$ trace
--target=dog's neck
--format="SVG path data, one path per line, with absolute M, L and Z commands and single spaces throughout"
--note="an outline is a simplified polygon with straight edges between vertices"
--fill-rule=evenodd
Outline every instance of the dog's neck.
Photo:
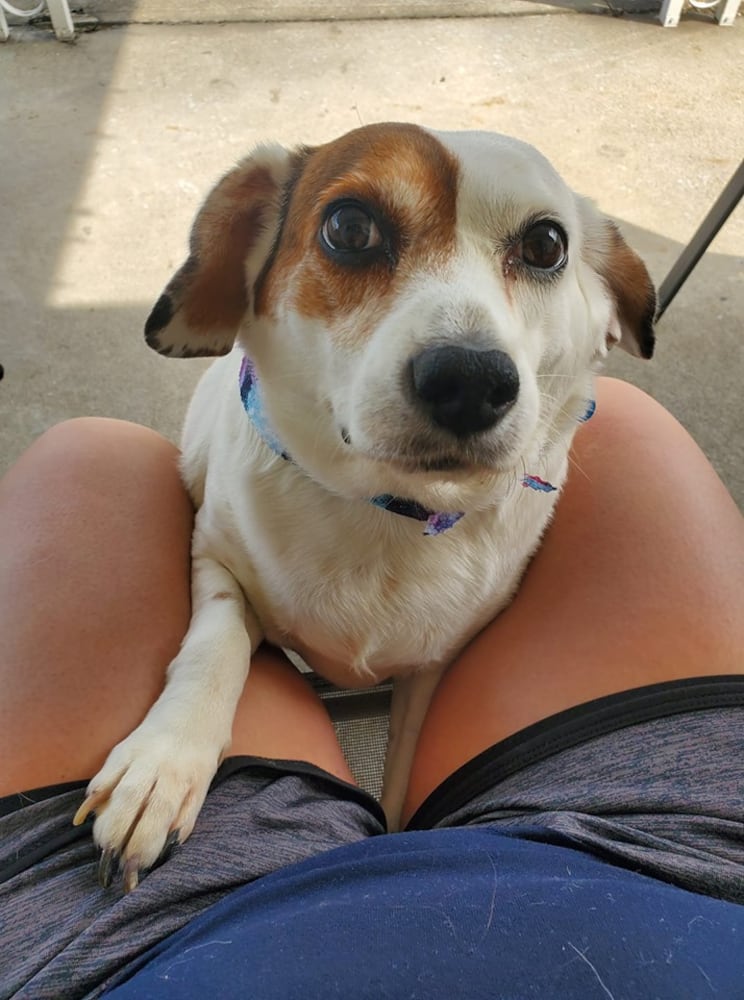
M 269 422 L 263 406 L 256 372 L 251 360 L 246 355 L 241 362 L 239 381 L 240 396 L 245 410 L 263 441 L 271 450 L 285 460 L 294 463 L 293 459 L 282 445 Z M 438 535 L 450 529 L 464 516 L 464 512 L 437 512 L 429 509 L 412 499 L 398 497 L 386 493 L 368 497 L 368 502 L 381 509 L 425 523 L 424 535 Z

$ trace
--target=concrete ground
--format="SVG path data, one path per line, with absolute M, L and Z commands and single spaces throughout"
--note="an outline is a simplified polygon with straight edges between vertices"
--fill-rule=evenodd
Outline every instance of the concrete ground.
M 614 217 L 660 281 L 737 165 L 742 154 L 744 25 L 723 29 L 703 17 L 688 16 L 677 29 L 663 30 L 654 19 L 600 16 L 524 3 L 516 14 L 511 2 L 507 16 L 476 19 L 254 24 L 131 25 L 82 35 L 74 46 L 59 44 L 48 33 L 21 29 L 0 50 L 0 360 L 6 372 L 0 387 L 0 470 L 47 427 L 69 416 L 99 414 L 143 422 L 177 440 L 184 409 L 204 362 L 165 360 L 145 347 L 141 330 L 148 311 L 184 254 L 191 217 L 212 182 L 260 139 L 293 143 L 323 141 L 360 123 L 384 119 L 408 120 L 443 128 L 482 128 L 511 133 L 538 145 L 576 189 L 592 197 Z M 609 370 L 643 386 L 672 410 L 696 438 L 744 508 L 744 209 L 740 206 L 660 324 L 657 359 L 647 364 L 616 355 Z

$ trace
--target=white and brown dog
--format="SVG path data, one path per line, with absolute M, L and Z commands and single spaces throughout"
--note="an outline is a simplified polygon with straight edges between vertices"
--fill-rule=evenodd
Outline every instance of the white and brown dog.
M 171 841 L 188 837 L 229 737 L 253 651 L 263 639 L 297 652 L 322 675 L 340 686 L 369 685 L 392 675 L 395 685 L 383 800 L 393 825 L 400 809 L 418 730 L 436 682 L 451 659 L 511 598 L 546 526 L 567 470 L 569 445 L 592 397 L 593 376 L 614 341 L 642 358 L 652 355 L 655 296 L 646 270 L 609 220 L 571 190 L 533 147 L 501 135 L 479 132 L 439 133 L 403 123 L 366 126 L 318 148 L 260 147 L 219 182 L 195 219 L 189 257 L 158 301 L 145 327 L 148 344 L 167 356 L 228 355 L 207 370 L 190 405 L 183 437 L 183 475 L 197 508 L 193 545 L 193 617 L 181 650 L 170 666 L 164 691 L 140 726 L 113 750 L 89 789 L 76 821 L 96 810 L 95 839 L 104 850 L 106 881 L 117 857 L 128 889 Z

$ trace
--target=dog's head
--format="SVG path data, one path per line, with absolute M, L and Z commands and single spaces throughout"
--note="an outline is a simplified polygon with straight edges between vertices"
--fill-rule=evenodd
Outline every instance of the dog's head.
M 237 338 L 256 365 L 270 422 L 292 458 L 331 489 L 350 497 L 398 492 L 440 509 L 468 509 L 492 493 L 494 476 L 512 476 L 569 432 L 585 408 L 592 375 L 614 342 L 641 358 L 652 356 L 655 295 L 647 270 L 610 221 L 569 189 L 539 152 L 517 140 L 486 132 L 434 133 L 412 125 L 384 124 L 363 127 L 317 149 L 262 147 L 223 178 L 211 192 L 194 223 L 190 255 L 157 302 L 145 328 L 149 345 L 171 357 L 227 354 Z

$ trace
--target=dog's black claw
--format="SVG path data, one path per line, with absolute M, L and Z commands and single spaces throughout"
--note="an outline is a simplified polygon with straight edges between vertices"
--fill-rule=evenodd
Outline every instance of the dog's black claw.
M 180 829 L 173 829 L 168 835 L 160 854 L 149 871 L 159 867 L 169 859 L 174 849 L 180 845 Z
M 100 885 L 104 888 L 108 888 L 112 883 L 114 871 L 118 869 L 119 861 L 119 853 L 112 849 L 106 849 L 101 852 L 98 868 L 98 880 Z
M 178 846 L 180 843 L 180 829 L 174 829 L 169 833 L 160 856 L 159 860 L 164 861 L 169 857 L 174 847 Z

